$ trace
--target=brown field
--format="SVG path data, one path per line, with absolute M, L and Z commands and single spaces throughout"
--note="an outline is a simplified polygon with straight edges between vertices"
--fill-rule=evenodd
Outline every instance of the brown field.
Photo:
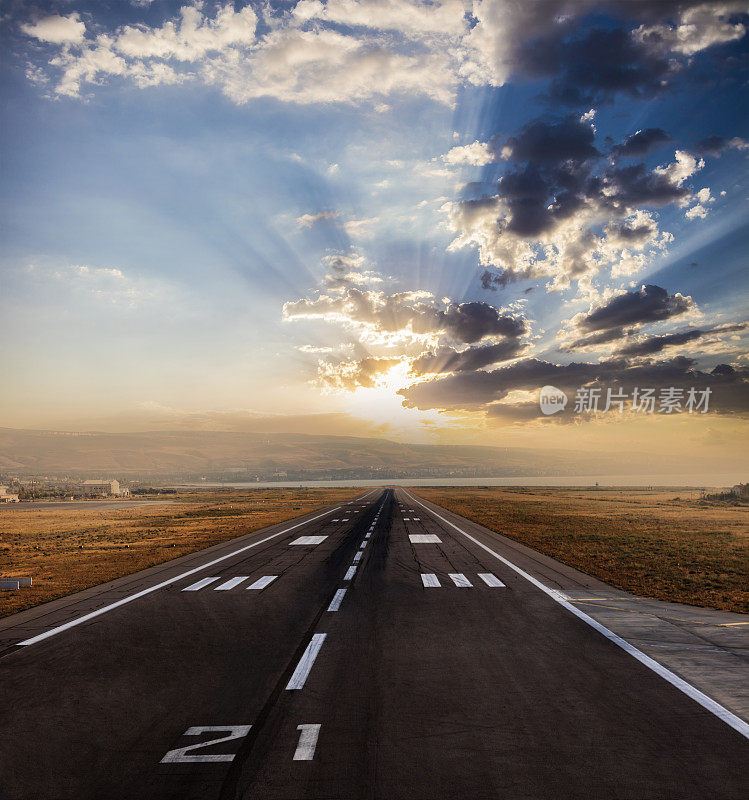
M 89 511 L 61 508 L 31 509 L 10 505 L 0 505 L 0 577 L 32 576 L 33 586 L 14 591 L 0 591 L 0 617 L 113 579 L 183 555 L 301 515 L 323 505 L 361 495 L 366 489 L 301 489 L 206 491 L 180 492 L 176 503 L 125 508 L 97 508 L 94 500 Z
M 749 612 L 749 505 L 717 503 L 701 500 L 697 491 L 531 489 L 489 488 L 418 488 L 411 491 L 448 509 L 536 549 L 619 588 L 641 596 L 737 612 Z

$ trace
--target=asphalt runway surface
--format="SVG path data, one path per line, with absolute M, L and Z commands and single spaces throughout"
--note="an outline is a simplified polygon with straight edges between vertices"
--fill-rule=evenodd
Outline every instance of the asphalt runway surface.
M 597 587 L 603 585 L 547 558 L 507 543 L 479 526 L 414 497 L 405 490 L 374 489 L 357 501 L 345 502 L 11 617 L 0 626 L 0 798 L 7 800 L 261 799 L 390 800 L 580 798 L 643 800 L 711 800 L 749 797 L 749 746 L 745 724 L 643 658 L 555 597 L 555 586 Z

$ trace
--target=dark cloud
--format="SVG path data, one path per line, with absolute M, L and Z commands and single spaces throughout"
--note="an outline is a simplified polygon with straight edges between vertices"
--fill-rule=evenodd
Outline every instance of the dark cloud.
M 617 145 L 612 148 L 612 153 L 618 156 L 623 157 L 643 156 L 655 149 L 660 145 L 665 143 L 671 141 L 670 135 L 662 129 L 658 128 L 649 128 L 639 131 L 627 137 L 621 144 Z
M 734 137 L 730 139 L 718 136 L 710 136 L 698 142 L 694 149 L 697 154 L 718 157 L 724 152 L 729 149 L 734 149 L 745 150 L 749 148 L 749 143 L 745 140 L 738 137 Z
M 484 270 L 480 277 L 483 290 L 488 290 L 495 291 L 499 288 L 503 288 L 510 282 L 510 277 L 507 272 L 496 272 L 488 270 Z
M 649 337 L 626 343 L 616 351 L 616 355 L 625 356 L 644 356 L 657 354 L 667 347 L 682 345 L 710 335 L 739 331 L 747 329 L 747 324 L 741 324 L 721 326 L 709 329 L 690 329 L 685 331 Z
M 534 163 L 555 163 L 568 160 L 581 161 L 601 156 L 595 146 L 595 131 L 589 122 L 584 122 L 574 116 L 569 116 L 554 122 L 535 120 L 524 126 L 516 136 L 510 138 L 505 144 L 512 150 L 512 158 L 516 161 L 530 161 Z
M 627 326 L 663 321 L 682 314 L 696 306 L 690 296 L 684 296 L 678 293 L 671 295 L 663 288 L 656 285 L 644 285 L 640 290 L 617 295 L 604 304 L 596 308 L 580 319 L 576 320 L 576 327 L 583 331 L 594 332 L 620 328 Z
M 593 347 L 619 340 L 626 337 L 629 333 L 624 328 L 618 327 L 613 328 L 578 338 L 560 348 L 561 350 L 566 352 Z
M 456 372 L 462 372 L 472 370 L 478 370 L 490 365 L 516 357 L 524 350 L 524 345 L 517 339 L 507 339 L 496 344 L 476 347 L 470 347 L 460 352 L 452 348 L 442 347 L 433 352 L 422 355 L 413 363 L 413 370 L 418 374 Z
M 629 364 L 626 360 L 617 358 L 597 363 L 575 363 L 560 365 L 534 358 L 525 359 L 514 364 L 488 372 L 484 371 L 456 373 L 433 381 L 417 384 L 400 391 L 408 406 L 423 409 L 441 408 L 448 409 L 489 409 L 493 404 L 500 403 L 510 392 L 518 390 L 536 391 L 547 384 L 565 391 L 571 399 L 581 386 L 618 389 L 631 394 L 635 388 L 662 388 L 673 387 L 687 391 L 692 387 L 699 389 L 711 388 L 713 394 L 709 408 L 719 413 L 749 413 L 749 369 L 734 369 L 728 365 L 721 365 L 709 373 L 697 370 L 693 359 L 677 357 L 668 360 Z M 499 414 L 502 409 L 495 407 L 492 413 Z
M 629 30 L 622 28 L 609 29 L 593 28 L 578 36 L 558 38 L 559 28 L 549 37 L 528 42 L 519 50 L 517 65 L 520 72 L 535 78 L 552 78 L 549 100 L 569 105 L 588 107 L 612 100 L 618 92 L 634 97 L 651 97 L 662 90 L 666 79 L 673 68 L 668 59 L 632 36 Z
M 651 171 L 642 163 L 622 167 L 614 167 L 604 172 L 600 180 L 595 180 L 597 197 L 601 207 L 608 207 L 619 213 L 625 213 L 628 209 L 638 206 L 662 206 L 679 201 L 691 194 L 691 188 L 677 182 L 667 171 Z
M 288 319 L 311 318 L 336 318 L 355 325 L 369 325 L 382 332 L 395 333 L 409 328 L 416 334 L 442 333 L 463 344 L 470 344 L 487 337 L 504 337 L 515 338 L 523 335 L 527 328 L 524 318 L 502 313 L 495 307 L 483 302 L 449 303 L 441 307 L 433 301 L 429 302 L 423 298 L 423 294 L 405 293 L 387 294 L 351 287 L 336 297 L 323 295 L 315 299 L 306 299 L 284 304 L 284 317 Z

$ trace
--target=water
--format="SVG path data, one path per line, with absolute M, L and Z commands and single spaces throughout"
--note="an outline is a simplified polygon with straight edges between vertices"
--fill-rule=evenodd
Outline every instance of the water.
M 746 479 L 746 475 L 734 473 L 690 474 L 673 474 L 661 473 L 649 475 L 612 475 L 604 476 L 586 475 L 556 476 L 515 476 L 472 478 L 411 478 L 387 480 L 343 480 L 309 481 L 241 482 L 202 482 L 178 484 L 173 488 L 231 488 L 244 489 L 249 488 L 270 489 L 274 488 L 355 487 L 404 486 L 456 486 L 460 487 L 487 486 L 579 487 L 593 487 L 597 484 L 601 487 L 666 487 L 723 488 L 731 486 Z

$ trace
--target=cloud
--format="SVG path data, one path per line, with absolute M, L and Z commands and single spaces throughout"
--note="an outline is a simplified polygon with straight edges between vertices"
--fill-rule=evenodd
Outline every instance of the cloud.
M 336 211 L 323 211 L 312 214 L 306 213 L 297 218 L 297 222 L 301 227 L 310 228 L 320 222 L 326 222 L 336 220 L 340 215 L 340 213 Z
M 639 130 L 635 133 L 627 136 L 621 144 L 617 145 L 612 148 L 612 153 L 620 157 L 639 157 L 645 155 L 655 149 L 660 145 L 665 143 L 671 141 L 671 136 L 661 128 L 648 128 L 644 130 Z
M 490 365 L 515 358 L 522 353 L 525 347 L 517 338 L 510 338 L 495 344 L 481 346 L 469 347 L 461 351 L 448 347 L 442 347 L 432 352 L 425 353 L 414 360 L 412 368 L 417 375 L 436 373 L 474 371 Z
M 636 38 L 657 50 L 666 49 L 687 56 L 691 56 L 707 48 L 742 39 L 746 32 L 746 27 L 743 23 L 731 21 L 732 15 L 748 13 L 749 7 L 745 1 L 719 3 L 702 3 L 694 7 L 682 11 L 676 24 L 661 24 L 649 26 L 641 26 L 635 33 Z
M 580 387 L 621 389 L 631 395 L 635 388 L 662 388 L 673 387 L 687 391 L 692 387 L 699 389 L 710 388 L 713 393 L 709 410 L 720 413 L 749 413 L 749 370 L 721 364 L 709 373 L 696 369 L 693 359 L 677 357 L 669 360 L 644 362 L 632 365 L 621 359 L 613 359 L 595 364 L 575 362 L 563 365 L 532 358 L 521 360 L 511 365 L 488 372 L 482 371 L 457 373 L 432 381 L 419 383 L 400 390 L 407 406 L 421 409 L 468 410 L 490 411 L 497 416 L 512 414 L 512 403 L 495 406 L 514 392 L 537 392 L 543 385 L 552 385 L 571 395 Z M 573 413 L 569 404 L 566 414 Z
M 442 160 L 449 165 L 463 165 L 482 166 L 493 162 L 496 157 L 487 143 L 476 140 L 472 144 L 454 147 L 446 154 L 442 156 Z
M 669 347 L 678 346 L 719 334 L 746 330 L 749 326 L 745 323 L 719 326 L 709 329 L 691 329 L 684 331 L 642 338 L 627 342 L 616 351 L 617 356 L 637 357 L 657 354 Z
M 33 22 L 21 24 L 20 28 L 26 34 L 41 41 L 56 44 L 74 44 L 82 42 L 85 36 L 86 28 L 78 13 L 73 13 L 67 16 L 51 15 L 40 18 Z
M 338 322 L 380 333 L 395 334 L 415 339 L 446 335 L 457 343 L 471 344 L 487 337 L 517 337 L 526 332 L 526 323 L 522 318 L 502 313 L 491 305 L 481 302 L 453 303 L 449 301 L 438 303 L 429 292 L 405 292 L 393 294 L 350 288 L 338 296 L 321 295 L 315 299 L 304 299 L 284 304 L 283 312 L 284 319 L 319 319 Z
M 637 291 L 627 291 L 617 295 L 600 305 L 594 306 L 585 314 L 577 315 L 573 320 L 573 324 L 579 331 L 590 332 L 607 331 L 612 329 L 655 322 L 662 322 L 696 309 L 696 305 L 690 296 L 684 296 L 678 293 L 671 295 L 664 288 L 651 284 L 644 285 Z
M 323 361 L 318 361 L 318 379 L 325 388 L 341 391 L 353 391 L 359 387 L 371 388 L 376 385 L 377 379 L 388 373 L 392 368 L 402 363 L 401 358 L 388 358 L 366 357 L 361 359 L 334 363 Z
M 698 154 L 707 155 L 718 157 L 724 152 L 729 149 L 736 149 L 742 151 L 749 149 L 749 142 L 740 137 L 733 137 L 729 139 L 718 136 L 711 136 L 701 140 L 696 146 L 695 149 Z

